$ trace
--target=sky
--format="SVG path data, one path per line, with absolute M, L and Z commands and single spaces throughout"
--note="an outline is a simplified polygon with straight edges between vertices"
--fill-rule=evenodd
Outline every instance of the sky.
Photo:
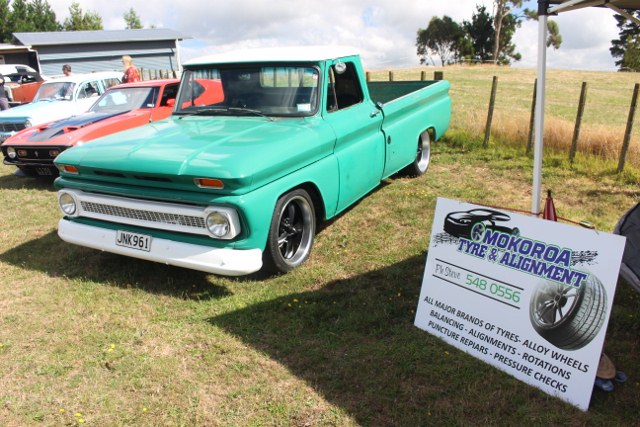
M 124 13 L 132 7 L 140 18 L 144 27 L 169 28 L 189 37 L 180 43 L 181 61 L 204 55 L 251 47 L 304 45 L 345 45 L 359 48 L 366 69 L 408 68 L 420 66 L 415 44 L 417 29 L 426 28 L 432 16 L 448 16 L 458 23 L 471 19 L 477 5 L 486 5 L 488 11 L 493 14 L 493 2 L 489 0 L 327 0 L 321 2 L 306 0 L 192 0 L 188 1 L 162 0 L 134 0 L 113 3 L 102 0 L 77 0 L 84 12 L 95 12 L 102 16 L 104 30 L 124 29 Z M 616 69 L 609 51 L 611 40 L 617 38 L 618 32 L 612 10 L 599 8 L 588 9 L 564 13 L 552 18 L 558 22 L 564 42 L 559 50 L 547 49 L 547 67 L 551 69 L 570 69 L 612 71 Z M 538 23 L 534 21 L 524 23 L 516 32 L 514 41 L 523 58 L 512 66 L 536 68 Z M 48 0 L 60 23 L 69 16 L 70 0 Z M 525 7 L 537 9 L 537 1 L 525 1 Z

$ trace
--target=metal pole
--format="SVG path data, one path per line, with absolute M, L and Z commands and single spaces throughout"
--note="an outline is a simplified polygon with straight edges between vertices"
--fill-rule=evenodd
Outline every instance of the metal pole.
M 540 211 L 540 207 L 542 180 L 543 135 L 544 127 L 544 113 L 545 97 L 546 75 L 546 51 L 547 23 L 548 19 L 547 14 L 548 3 L 544 1 L 539 1 L 538 20 L 538 46 L 537 69 L 537 87 L 535 117 L 535 140 L 533 170 L 533 179 L 532 196 L 531 213 L 537 215 Z

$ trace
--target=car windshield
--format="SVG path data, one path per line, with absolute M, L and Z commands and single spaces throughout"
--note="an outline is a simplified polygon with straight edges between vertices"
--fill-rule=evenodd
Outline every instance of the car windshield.
M 70 100 L 72 99 L 75 86 L 75 83 L 67 82 L 48 82 L 41 85 L 32 102 L 42 101 L 65 100 Z
M 113 88 L 104 93 L 100 99 L 91 107 L 89 111 L 100 113 L 116 113 L 129 111 L 141 108 L 153 108 L 158 100 L 158 88 L 146 87 L 131 87 L 127 88 Z
M 174 113 L 188 115 L 229 115 L 308 116 L 314 114 L 318 106 L 319 69 L 314 66 L 257 66 L 253 64 L 243 64 L 239 65 L 228 65 L 219 68 L 205 67 L 190 67 L 184 71 Z

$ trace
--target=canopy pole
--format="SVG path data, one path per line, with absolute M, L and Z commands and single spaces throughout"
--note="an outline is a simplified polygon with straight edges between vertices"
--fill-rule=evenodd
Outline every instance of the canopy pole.
M 542 0 L 538 0 L 538 46 L 537 69 L 537 87 L 535 111 L 535 120 L 534 129 L 535 133 L 534 152 L 533 179 L 531 213 L 537 215 L 540 211 L 542 180 L 543 137 L 544 127 L 544 112 L 545 98 L 546 76 L 546 48 L 548 12 L 548 1 Z

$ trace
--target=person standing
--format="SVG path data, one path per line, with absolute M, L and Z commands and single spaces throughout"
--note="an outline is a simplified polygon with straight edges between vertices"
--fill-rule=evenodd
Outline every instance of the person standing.
M 4 85 L 5 81 L 4 77 L 1 73 L 0 76 L 0 110 L 5 110 L 9 109 L 9 104 Z
M 122 57 L 122 61 L 125 71 L 122 80 L 123 83 L 128 83 L 137 82 L 141 80 L 139 71 L 133 63 L 132 59 L 129 55 L 125 55 Z
M 62 68 L 63 74 L 66 76 L 70 76 L 72 73 L 71 66 L 68 64 L 64 64 Z

